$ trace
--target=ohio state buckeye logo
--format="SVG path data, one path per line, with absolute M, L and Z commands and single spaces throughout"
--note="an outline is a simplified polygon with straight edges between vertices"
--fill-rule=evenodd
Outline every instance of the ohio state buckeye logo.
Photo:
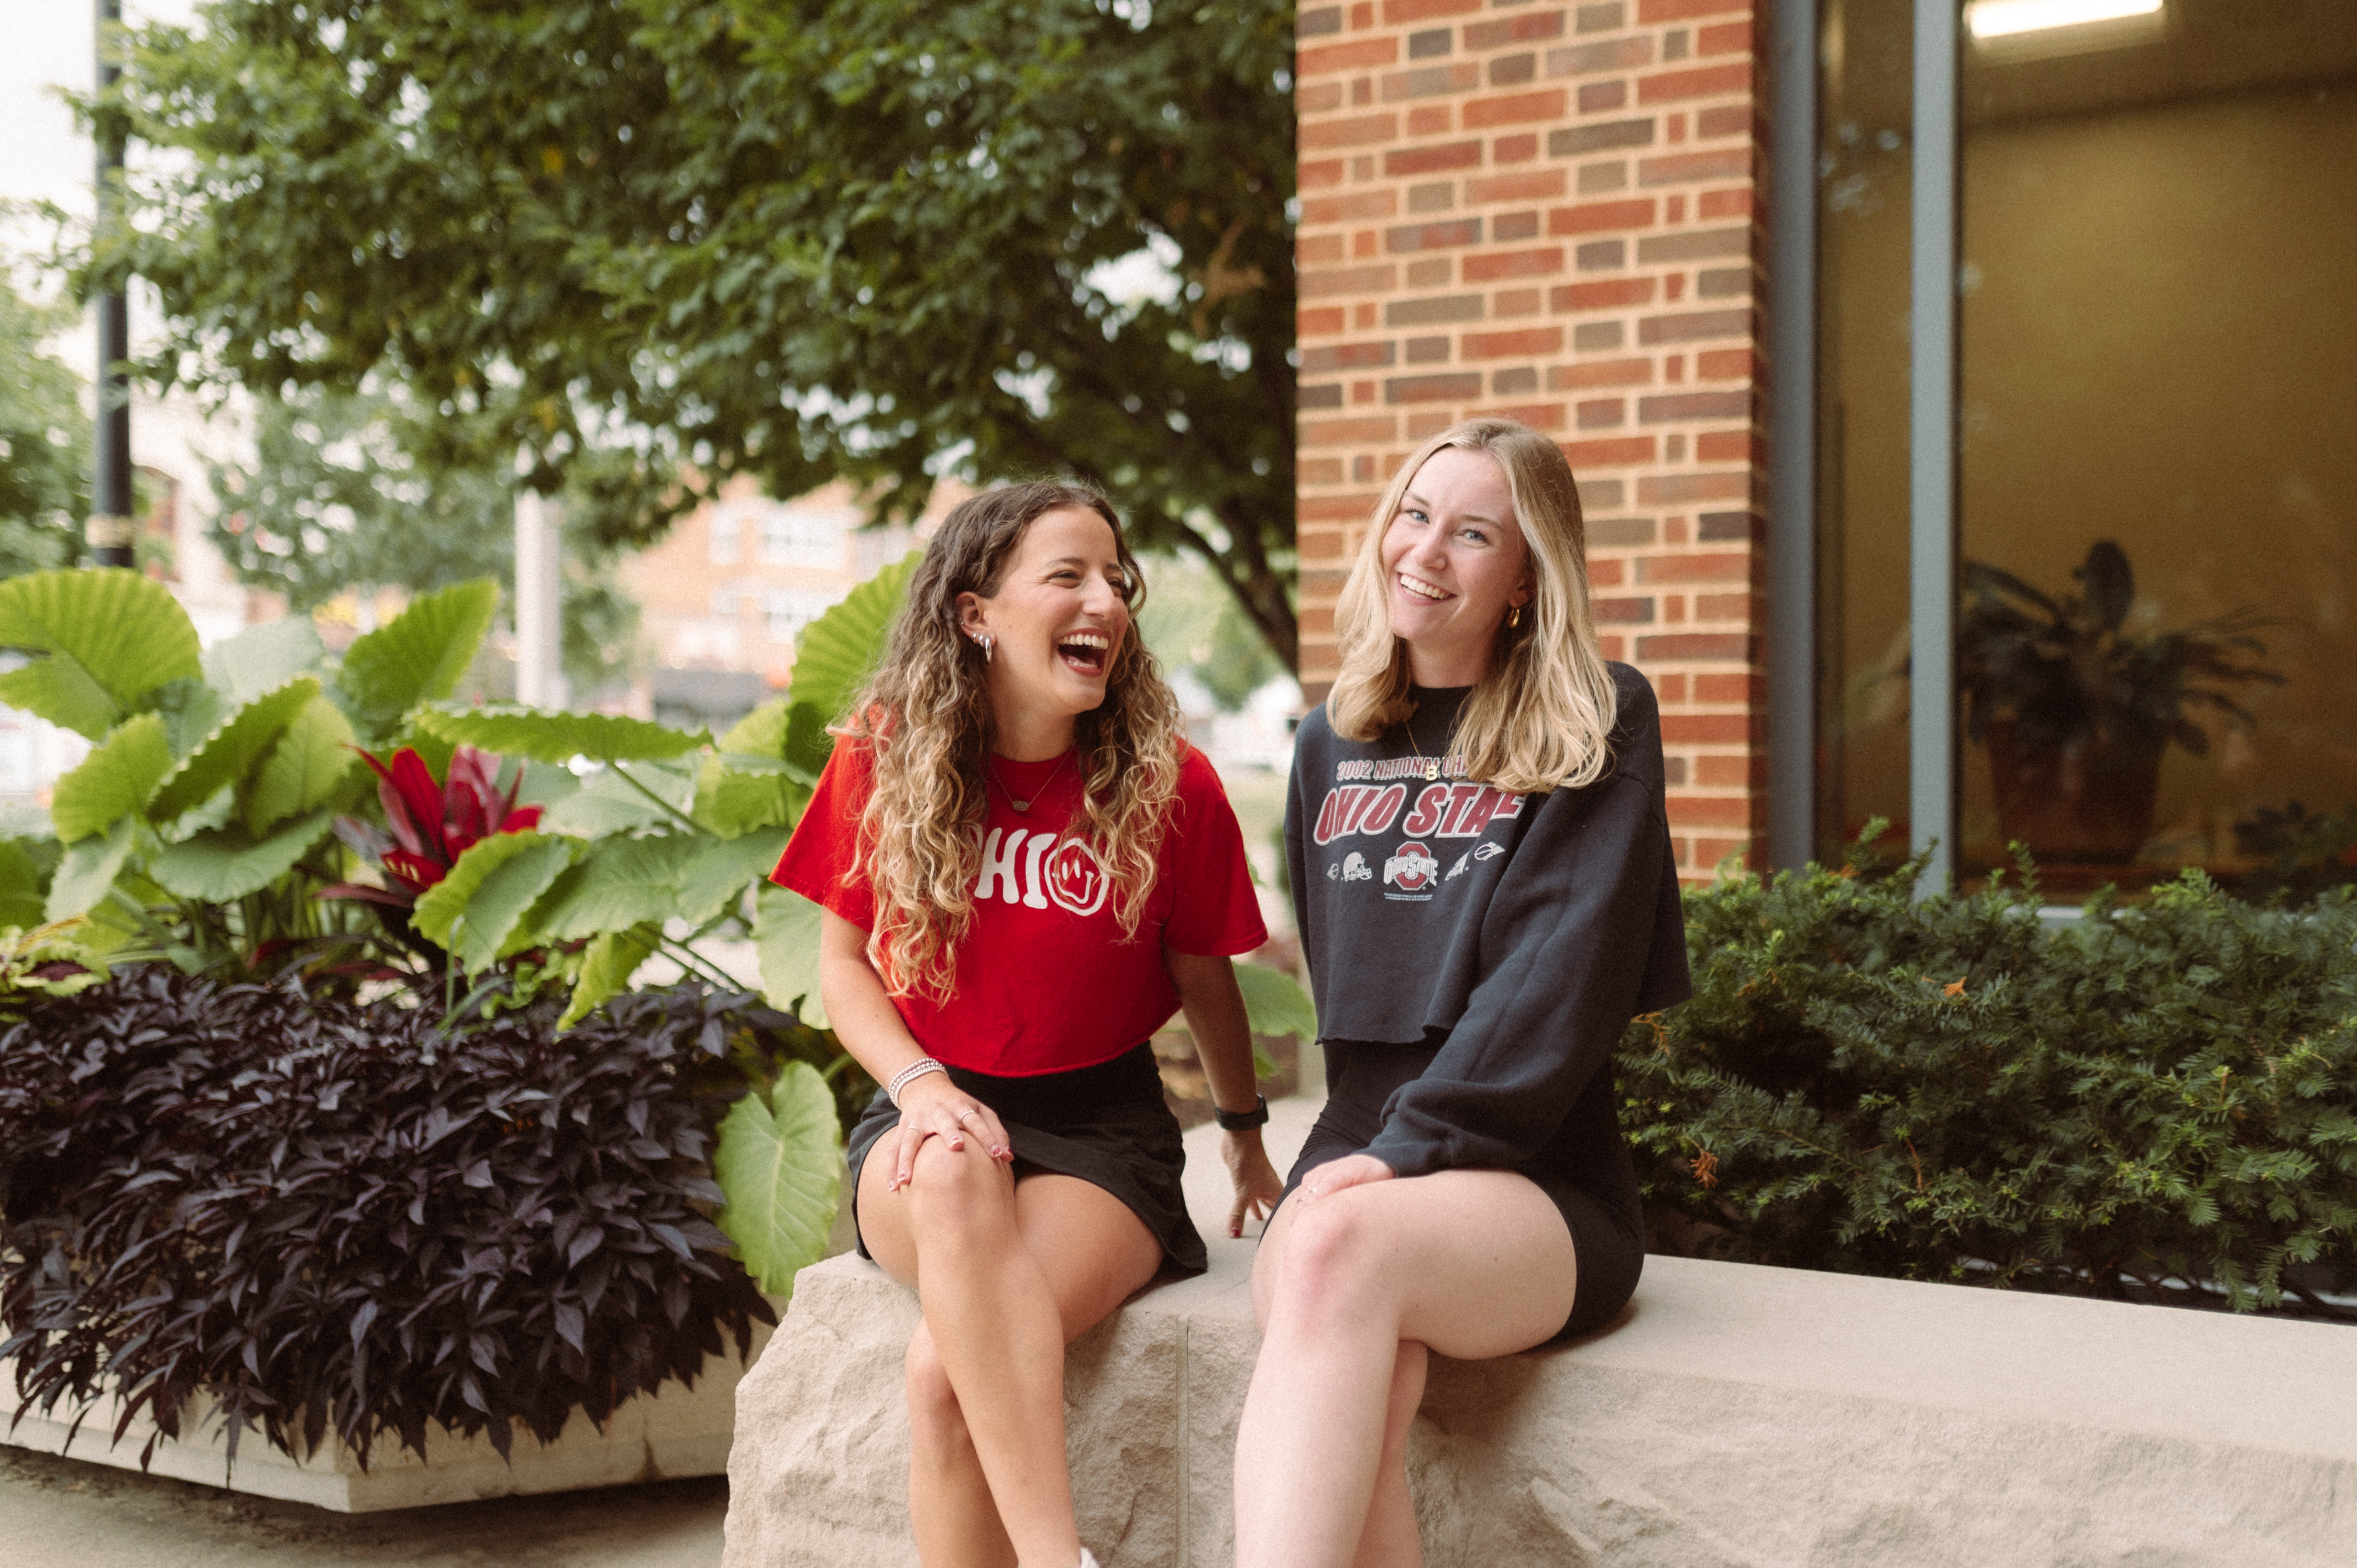
M 1383 882 L 1409 893 L 1420 892 L 1431 886 L 1437 879 L 1438 863 L 1423 843 L 1409 841 L 1402 843 L 1397 852 L 1385 860 Z
M 1092 916 L 1105 903 L 1110 882 L 1101 862 L 1086 843 L 1077 839 L 1068 840 L 1047 860 L 1045 879 L 1048 895 L 1060 908 L 1077 917 Z

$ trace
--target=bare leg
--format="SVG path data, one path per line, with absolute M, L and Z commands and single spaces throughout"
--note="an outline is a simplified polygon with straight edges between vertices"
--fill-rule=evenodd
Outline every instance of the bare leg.
M 1425 1389 L 1429 1359 L 1428 1349 L 1417 1341 L 1400 1341 L 1397 1349 L 1386 1411 L 1383 1441 L 1367 1519 L 1352 1568 L 1422 1568 L 1424 1558 L 1405 1468 L 1408 1435 Z
M 1403 1475 L 1378 1518 L 1379 1475 L 1404 1464 L 1405 1423 L 1393 1420 L 1405 1341 L 1464 1359 L 1507 1354 L 1542 1342 L 1561 1327 L 1573 1300 L 1577 1273 L 1570 1236 L 1555 1206 L 1527 1178 L 1499 1171 L 1459 1170 L 1346 1187 L 1308 1205 L 1287 1201 L 1263 1241 L 1253 1286 L 1264 1339 L 1236 1438 L 1237 1568 L 1349 1568 L 1372 1545 L 1383 1568 L 1420 1560 L 1400 1554 L 1399 1531 L 1414 1532 Z
M 1018 1183 L 974 1145 L 954 1152 L 936 1138 L 922 1145 L 909 1188 L 888 1193 L 880 1160 L 863 1166 L 860 1197 L 863 1237 L 881 1265 L 918 1289 L 926 1321 L 911 1342 L 907 1365 L 912 1437 L 910 1506 L 920 1558 L 931 1568 L 1071 1568 L 1080 1555 L 1063 1443 L 1062 1347 L 1150 1280 L 1160 1262 L 1159 1244 L 1125 1205 L 1088 1183 L 1056 1176 L 1031 1176 Z

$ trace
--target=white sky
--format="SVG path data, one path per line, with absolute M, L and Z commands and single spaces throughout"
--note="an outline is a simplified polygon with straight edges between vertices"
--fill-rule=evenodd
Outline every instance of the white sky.
M 90 0 L 0 0 L 0 198 L 16 201 L 48 200 L 85 217 L 91 209 L 95 149 L 53 90 L 59 86 L 86 93 L 94 81 L 94 4 Z M 51 236 L 47 224 L 21 220 L 0 226 L 0 251 L 15 263 L 19 284 L 46 295 L 53 292 L 23 263 L 28 253 L 45 251 Z M 193 21 L 197 0 L 124 0 L 126 22 L 164 21 L 185 24 Z M 57 345 L 59 351 L 87 375 L 95 351 L 82 332 Z

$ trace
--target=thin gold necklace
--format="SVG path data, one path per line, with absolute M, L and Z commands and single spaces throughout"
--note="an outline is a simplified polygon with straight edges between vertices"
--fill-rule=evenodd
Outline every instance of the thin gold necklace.
M 1440 759 L 1429 757 L 1421 751 L 1413 731 L 1414 714 L 1402 725 L 1416 758 L 1424 763 L 1423 778 L 1428 782 L 1437 781 L 1440 777 L 1442 764 Z
M 1038 786 L 1029 799 L 1017 799 L 1006 785 L 996 768 L 995 757 L 988 759 L 988 769 L 991 777 L 1005 795 L 1015 811 L 1020 814 L 1028 814 L 1033 805 L 1049 786 L 1061 772 L 1064 763 L 1076 755 L 1076 747 L 1059 757 L 1057 766 Z

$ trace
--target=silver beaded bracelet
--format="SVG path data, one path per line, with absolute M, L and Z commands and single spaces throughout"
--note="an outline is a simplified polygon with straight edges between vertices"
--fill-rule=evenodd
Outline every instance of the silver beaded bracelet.
M 887 1096 L 897 1109 L 899 1104 L 899 1097 L 904 1087 L 913 1080 L 927 1074 L 946 1071 L 944 1064 L 929 1057 L 920 1058 L 899 1072 L 890 1080 L 886 1089 Z

